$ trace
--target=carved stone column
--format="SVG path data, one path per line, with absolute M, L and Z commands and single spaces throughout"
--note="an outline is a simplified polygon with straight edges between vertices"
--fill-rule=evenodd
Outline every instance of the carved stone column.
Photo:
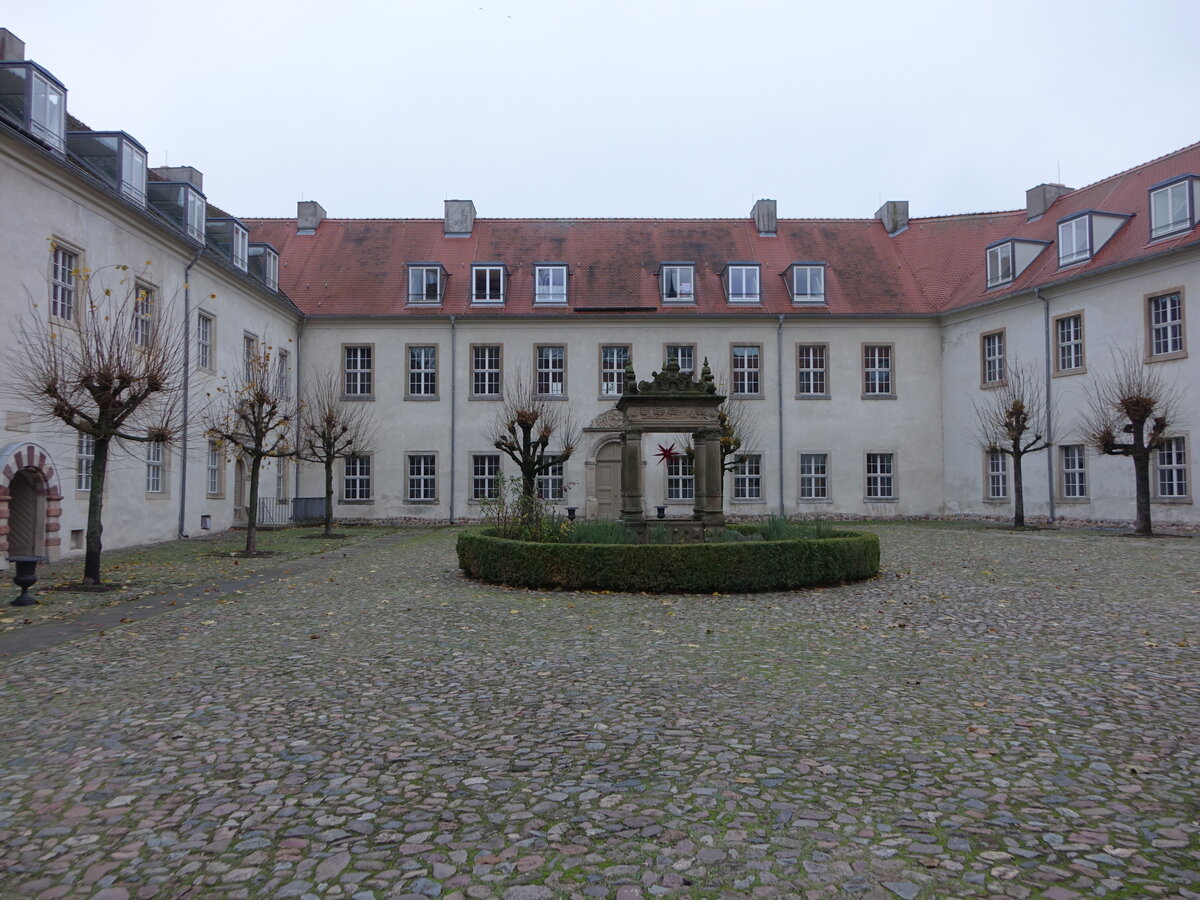
M 723 494 L 722 485 L 723 475 L 720 452 L 720 432 L 715 429 L 701 429 L 693 434 L 693 441 L 695 448 L 694 470 L 695 496 L 694 518 L 712 524 L 719 524 L 723 522 Z
M 705 494 L 707 482 L 706 474 L 709 463 L 708 447 L 710 431 L 702 430 L 692 433 L 693 453 L 693 473 L 694 497 L 693 520 L 703 521 L 708 504 Z
M 638 522 L 644 519 L 643 501 L 642 444 L 642 430 L 635 428 L 629 428 L 622 432 L 621 441 L 621 511 L 620 516 L 623 521 Z

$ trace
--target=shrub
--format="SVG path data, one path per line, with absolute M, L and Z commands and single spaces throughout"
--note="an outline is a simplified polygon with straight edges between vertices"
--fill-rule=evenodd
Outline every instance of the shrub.
M 633 544 L 636 539 L 634 532 L 621 520 L 590 520 L 576 522 L 564 532 L 561 539 L 562 543 L 581 544 Z
M 836 531 L 830 523 L 822 520 L 790 520 L 785 517 L 772 515 L 760 526 L 751 526 L 744 529 L 748 531 L 752 528 L 762 534 L 763 539 L 770 541 L 804 539 L 819 539 L 831 536 Z

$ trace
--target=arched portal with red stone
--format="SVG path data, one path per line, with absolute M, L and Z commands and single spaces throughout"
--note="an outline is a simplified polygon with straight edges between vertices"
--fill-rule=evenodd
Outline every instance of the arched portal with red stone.
M 61 553 L 60 522 L 62 511 L 62 495 L 56 470 L 49 452 L 36 443 L 22 441 L 0 447 L 0 554 L 7 560 L 8 556 L 35 555 L 57 559 Z

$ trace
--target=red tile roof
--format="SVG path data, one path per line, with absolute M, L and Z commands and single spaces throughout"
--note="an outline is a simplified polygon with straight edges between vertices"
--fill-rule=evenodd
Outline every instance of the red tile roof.
M 442 219 L 325 219 L 314 234 L 297 234 L 295 219 L 245 219 L 253 241 L 267 241 L 279 250 L 281 287 L 309 316 L 471 314 L 510 316 L 640 310 L 685 317 L 705 314 L 806 312 L 815 315 L 936 314 L 1200 241 L 1200 229 L 1150 243 L 1147 188 L 1175 176 L 1200 170 L 1200 143 L 1059 197 L 1039 220 L 1027 223 L 1025 210 L 917 219 L 892 238 L 877 220 L 779 220 L 777 237 L 760 237 L 752 219 L 477 219 L 469 237 L 444 237 Z M 1055 243 L 1048 246 L 1015 282 L 989 291 L 986 287 L 985 247 L 1007 237 L 1056 242 L 1058 219 L 1088 209 L 1133 215 L 1090 261 L 1060 271 Z M 826 262 L 826 308 L 793 304 L 784 277 L 791 262 Z M 442 305 L 434 307 L 407 303 L 407 265 L 416 262 L 438 262 L 448 274 Z M 727 303 L 721 272 L 732 260 L 761 263 L 762 304 Z M 471 307 L 471 265 L 484 262 L 503 262 L 509 274 L 504 306 Z M 565 309 L 534 305 L 534 265 L 557 261 L 569 265 L 569 301 Z M 667 305 L 660 300 L 658 274 L 661 263 L 687 260 L 695 264 L 696 303 Z

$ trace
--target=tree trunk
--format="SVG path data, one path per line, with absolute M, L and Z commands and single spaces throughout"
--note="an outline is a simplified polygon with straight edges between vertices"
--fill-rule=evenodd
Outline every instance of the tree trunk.
M 1142 450 L 1132 455 L 1135 472 L 1136 496 L 1136 518 L 1134 532 L 1140 535 L 1152 535 L 1151 508 L 1150 460 L 1152 451 Z
M 108 456 L 111 438 L 94 438 L 94 444 L 90 491 L 88 503 L 83 584 L 88 585 L 101 585 L 102 521 L 103 498 Z
M 335 459 L 331 456 L 326 456 L 324 463 L 325 486 L 324 519 L 324 537 L 331 537 L 333 533 L 332 529 L 333 515 L 333 471 Z
M 252 459 L 250 478 L 250 493 L 247 510 L 247 530 L 245 551 L 248 555 L 257 552 L 257 515 L 259 480 L 262 462 L 262 458 L 257 456 Z
M 1012 453 L 1013 465 L 1014 520 L 1014 528 L 1025 528 L 1022 462 L 1024 453 Z

